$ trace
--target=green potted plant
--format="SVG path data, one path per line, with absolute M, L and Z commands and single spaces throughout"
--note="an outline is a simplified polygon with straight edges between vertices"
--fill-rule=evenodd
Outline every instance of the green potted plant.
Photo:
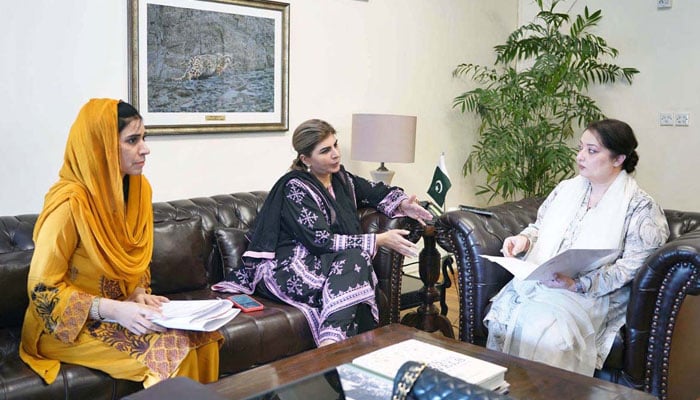
M 605 117 L 596 102 L 586 94 L 590 84 L 610 84 L 621 80 L 630 83 L 638 70 L 634 68 L 622 68 L 607 61 L 618 56 L 618 50 L 608 45 L 604 39 L 590 32 L 603 17 L 600 10 L 591 13 L 587 8 L 571 22 L 569 14 L 554 11 L 561 0 L 553 0 L 549 8 L 545 8 L 542 0 L 536 0 L 540 10 L 534 22 L 520 27 L 509 36 L 506 43 L 495 47 L 496 61 L 493 67 L 462 63 L 453 72 L 454 77 L 467 77 L 481 85 L 477 88 L 466 92 L 454 98 L 453 107 L 465 112 L 475 112 L 480 119 L 479 136 L 463 167 L 464 176 L 475 171 L 485 173 L 485 183 L 478 186 L 477 194 L 490 194 L 489 202 L 498 196 L 506 201 L 522 197 L 545 196 L 561 180 L 573 175 L 575 152 L 571 142 L 575 129 Z

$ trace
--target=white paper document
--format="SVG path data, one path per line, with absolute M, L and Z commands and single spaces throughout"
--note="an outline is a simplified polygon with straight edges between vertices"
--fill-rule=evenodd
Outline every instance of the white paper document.
M 503 257 L 482 255 L 480 256 L 500 265 L 520 280 L 537 280 L 539 281 L 552 279 L 554 273 L 559 273 L 570 277 L 574 277 L 588 272 L 601 266 L 616 260 L 620 252 L 620 249 L 570 249 L 561 253 L 542 264 L 539 265 L 516 258 L 512 257 Z
M 378 350 L 352 360 L 353 364 L 393 380 L 400 367 L 407 361 L 425 362 L 430 367 L 472 384 L 478 385 L 490 390 L 497 390 L 505 384 L 504 378 L 507 368 L 473 357 L 414 339 L 410 339 Z
M 163 318 L 154 319 L 153 322 L 164 327 L 175 329 L 202 331 L 214 331 L 233 319 L 240 311 L 240 309 L 234 308 L 232 302 L 222 299 L 216 299 L 212 300 L 172 300 L 166 303 L 162 303 L 161 307 Z

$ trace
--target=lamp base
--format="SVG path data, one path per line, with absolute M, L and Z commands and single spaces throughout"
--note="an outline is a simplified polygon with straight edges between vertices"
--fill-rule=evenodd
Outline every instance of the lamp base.
M 389 170 L 385 168 L 382 170 L 380 166 L 380 169 L 370 171 L 371 176 L 373 181 L 378 182 L 382 182 L 386 185 L 390 185 L 394 175 L 396 171 Z

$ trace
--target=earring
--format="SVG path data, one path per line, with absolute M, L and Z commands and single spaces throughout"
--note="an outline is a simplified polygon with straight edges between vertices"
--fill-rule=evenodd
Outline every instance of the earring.
M 306 169 L 309 174 L 311 171 L 310 165 L 306 165 Z

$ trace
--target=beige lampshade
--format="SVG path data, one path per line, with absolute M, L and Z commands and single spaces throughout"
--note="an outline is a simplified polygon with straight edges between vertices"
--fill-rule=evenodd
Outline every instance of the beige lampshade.
M 414 162 L 415 151 L 416 117 L 411 116 L 380 114 L 353 114 L 352 127 L 351 156 L 353 160 L 381 162 L 380 167 L 376 170 L 371 171 L 373 180 L 383 182 L 389 186 L 394 175 L 394 171 L 389 170 L 384 166 L 384 162 L 391 162 L 410 163 Z
M 417 117 L 412 116 L 381 114 L 353 114 L 352 123 L 351 157 L 355 160 L 365 161 L 410 163 L 414 162 L 415 150 L 415 141 Z

